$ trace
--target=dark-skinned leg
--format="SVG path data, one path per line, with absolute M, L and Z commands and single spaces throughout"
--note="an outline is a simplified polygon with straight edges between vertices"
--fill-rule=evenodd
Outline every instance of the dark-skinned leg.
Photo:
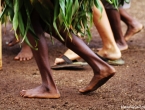
M 80 89 L 79 91 L 83 93 L 90 92 L 95 90 L 99 87 L 103 85 L 108 79 L 114 75 L 116 71 L 115 70 L 114 68 L 103 61 L 98 57 L 96 55 L 83 41 L 74 35 L 72 35 L 72 41 L 65 33 L 61 33 L 61 34 L 65 40 L 65 42 L 64 42 L 57 36 L 56 38 L 66 45 L 67 47 L 71 49 L 79 55 L 89 63 L 92 68 L 94 72 L 94 75 L 92 79 L 88 85 L 84 88 Z M 28 97 L 47 98 L 59 98 L 60 96 L 60 95 L 56 87 L 51 74 L 49 62 L 48 60 L 47 45 L 46 41 L 43 36 L 43 32 L 38 23 L 37 17 L 35 17 L 35 21 L 32 17 L 34 23 L 35 31 L 39 37 L 38 47 L 38 51 L 32 50 L 40 72 L 42 79 L 42 85 L 36 88 L 28 90 L 24 90 L 20 92 L 22 97 Z M 33 39 L 29 35 L 30 40 L 33 45 L 35 45 L 35 43 Z
M 59 98 L 60 96 L 60 94 L 54 82 L 51 71 L 49 62 L 48 57 L 48 46 L 46 40 L 44 36 L 44 33 L 38 21 L 39 21 L 39 18 L 36 13 L 35 15 L 33 12 L 32 18 L 34 29 L 36 33 L 39 37 L 38 44 L 38 50 L 36 50 L 32 49 L 33 54 L 37 64 L 40 71 L 41 76 L 42 80 L 42 84 L 39 86 L 33 89 L 26 90 L 22 90 L 20 93 L 20 94 L 22 97 L 37 98 Z M 34 39 L 31 34 L 28 33 L 28 37 L 31 44 L 34 46 L 36 45 Z
M 114 36 L 116 42 L 118 46 L 121 51 L 124 50 L 128 49 L 128 46 L 123 35 L 123 33 L 121 27 L 121 22 L 120 15 L 118 11 L 119 10 L 113 9 L 106 9 L 106 12 L 111 26 Z
M 143 27 L 144 26 L 140 23 L 126 12 L 127 11 L 122 8 L 119 8 L 119 12 L 121 17 L 121 19 L 127 26 L 127 30 L 124 36 L 126 41 L 127 41 L 135 34 L 141 31 Z
M 114 68 L 103 61 L 84 43 L 81 39 L 76 36 L 72 34 L 72 41 L 68 36 L 67 38 L 67 34 L 63 33 L 61 34 L 65 40 L 65 42 L 61 41 L 59 37 L 54 37 L 57 38 L 59 40 L 69 48 L 76 53 L 82 58 L 92 67 L 94 74 L 93 78 L 92 79 L 88 85 L 86 87 L 79 90 L 82 93 L 87 93 L 93 91 L 97 89 L 104 84 L 107 80 L 111 78 L 115 73 L 116 72 Z

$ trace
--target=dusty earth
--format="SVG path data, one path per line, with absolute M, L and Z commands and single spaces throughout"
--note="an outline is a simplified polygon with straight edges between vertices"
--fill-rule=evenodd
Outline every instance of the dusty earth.
M 57 99 L 32 99 L 24 98 L 20 97 L 19 92 L 23 89 L 33 88 L 41 83 L 40 75 L 34 59 L 29 61 L 21 62 L 12 60 L 17 54 L 20 50 L 20 46 L 16 45 L 12 47 L 7 47 L 5 43 L 13 37 L 13 33 L 8 31 L 5 35 L 3 33 L 3 69 L 0 73 L 0 110 L 118 110 L 125 109 L 129 110 L 134 109 L 140 110 L 145 109 L 145 48 L 145 28 L 141 32 L 132 37 L 128 43 L 129 49 L 122 52 L 122 58 L 125 60 L 126 64 L 122 66 L 114 66 L 117 71 L 116 75 L 112 78 L 104 85 L 96 91 L 91 93 L 87 95 L 83 95 L 79 94 L 78 89 L 88 84 L 93 74 L 92 70 L 89 65 L 82 69 L 68 70 L 53 70 L 53 76 L 55 80 L 57 86 L 61 94 L 61 98 Z M 127 10 L 133 17 L 137 19 L 145 26 L 145 4 L 144 0 L 138 0 L 141 2 L 137 4 L 135 0 L 133 0 L 131 8 Z M 54 59 L 63 53 L 67 49 L 62 44 L 55 40 L 55 45 L 52 44 L 50 40 L 48 40 L 50 65 L 54 65 L 53 64 Z M 92 28 L 93 39 L 88 47 L 93 48 L 101 47 L 101 41 L 99 36 L 95 28 Z M 123 33 L 126 29 L 126 25 L 122 23 Z M 9 30 L 9 28 L 6 29 Z

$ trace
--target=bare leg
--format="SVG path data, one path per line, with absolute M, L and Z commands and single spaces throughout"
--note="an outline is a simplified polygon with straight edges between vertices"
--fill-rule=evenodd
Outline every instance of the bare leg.
M 116 71 L 115 70 L 114 68 L 103 61 L 86 45 L 83 41 L 74 35 L 72 35 L 72 40 L 68 37 L 66 41 L 65 40 L 65 44 L 64 42 L 59 39 L 61 38 L 54 36 L 63 43 L 69 48 L 76 53 L 88 63 L 92 68 L 94 72 L 94 75 L 92 79 L 88 85 L 84 88 L 80 89 L 79 91 L 82 93 L 90 92 L 95 90 L 99 88 L 98 87 L 102 86 L 109 78 L 114 75 Z M 61 34 L 66 40 L 67 35 L 63 33 Z
M 33 12 L 34 15 L 32 15 L 33 26 L 35 29 L 36 34 L 39 36 L 38 47 L 38 51 L 34 50 L 32 50 L 33 54 L 37 64 L 40 71 L 41 76 L 42 80 L 42 84 L 39 86 L 33 89 L 27 90 L 22 90 L 19 94 L 23 97 L 27 97 L 46 98 L 59 98 L 60 96 L 60 95 L 56 86 L 54 82 L 50 68 L 48 57 L 48 49 L 47 45 L 46 40 L 44 37 L 44 34 L 42 28 L 39 26 L 41 26 L 38 21 L 39 21 L 39 18 L 36 13 L 35 15 Z M 55 37 L 56 38 L 66 45 L 69 48 L 76 53 L 82 58 L 86 60 L 87 62 L 92 68 L 94 72 L 94 75 L 91 81 L 85 88 L 81 89 L 80 88 L 80 92 L 85 93 L 83 92 L 88 92 L 96 90 L 96 89 L 104 84 L 110 77 L 114 75 L 116 71 L 115 70 L 113 67 L 103 61 L 79 38 L 72 34 L 72 39 L 70 39 L 64 31 L 60 33 L 66 41 L 64 42 L 60 40 L 60 37 L 54 35 Z M 35 45 L 34 39 L 29 35 L 28 35 L 30 41 L 33 46 Z M 104 80 L 104 81 L 101 80 L 105 79 Z M 98 85 L 99 83 L 99 87 Z
M 121 51 L 128 49 L 128 46 L 123 35 L 123 33 L 121 27 L 121 22 L 120 15 L 118 11 L 119 10 L 111 9 L 106 9 L 106 10 L 109 20 L 114 36 L 115 40 L 117 44 L 117 45 Z
M 108 18 L 106 14 L 105 9 L 103 8 L 103 12 L 102 13 L 95 7 L 93 7 L 93 19 L 95 26 L 97 29 L 99 33 L 101 38 L 102 38 L 103 45 L 102 49 L 98 52 L 99 55 L 105 58 L 108 58 L 114 60 L 119 59 L 121 57 L 121 53 L 115 42 L 113 34 L 109 23 Z M 100 16 L 102 15 L 102 17 Z M 103 4 L 102 6 L 103 7 Z M 101 17 L 101 20 L 100 18 Z
M 112 59 L 112 60 L 119 59 L 121 57 L 121 53 L 115 42 L 113 34 L 109 23 L 108 18 L 105 11 L 104 7 L 102 4 L 103 9 L 103 10 L 102 14 L 95 6 L 93 9 L 93 20 L 96 27 L 99 33 L 101 38 L 102 38 L 103 43 L 103 47 L 99 50 L 98 54 L 103 57 L 105 58 Z M 65 55 L 71 60 L 77 59 L 80 58 L 78 55 L 70 50 L 68 50 L 63 54 Z M 56 64 L 64 62 L 65 61 L 61 58 L 56 58 L 55 61 L 54 65 L 56 65 Z M 101 2 L 99 3 L 103 4 Z M 101 20 L 100 18 L 101 16 Z
M 33 49 L 32 50 L 33 54 L 37 64 L 40 71 L 41 76 L 42 80 L 42 84 L 39 86 L 33 89 L 26 90 L 22 90 L 20 93 L 20 94 L 22 97 L 37 98 L 59 98 L 60 96 L 60 94 L 54 82 L 51 71 L 49 62 L 48 57 L 48 48 L 45 37 L 44 36 L 43 30 L 42 30 L 41 26 L 38 21 L 39 21 L 39 19 L 38 15 L 33 13 L 32 17 L 33 21 L 32 19 L 34 25 L 33 25 L 35 29 L 36 34 L 39 36 L 38 47 L 38 51 Z M 34 38 L 30 35 L 32 34 L 28 34 L 29 39 L 31 44 L 34 46 L 35 46 L 35 43 Z
M 127 26 L 127 30 L 124 36 L 126 41 L 127 41 L 135 34 L 141 31 L 143 27 L 143 25 L 129 15 L 123 8 L 119 8 L 119 12 L 120 12 L 121 19 Z

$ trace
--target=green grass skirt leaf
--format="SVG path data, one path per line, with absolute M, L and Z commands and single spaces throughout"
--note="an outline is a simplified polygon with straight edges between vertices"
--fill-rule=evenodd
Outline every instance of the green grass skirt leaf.
M 31 23 L 31 14 L 34 9 L 38 12 L 40 17 L 43 22 L 43 28 L 47 29 L 48 32 L 52 33 L 53 29 L 57 35 L 63 40 L 63 39 L 60 33 L 59 33 L 62 29 L 68 33 L 73 33 L 77 35 L 78 33 L 82 36 L 87 36 L 89 42 L 91 39 L 91 34 L 90 30 L 92 25 L 93 19 L 92 11 L 92 7 L 95 6 L 102 12 L 102 7 L 99 1 L 100 0 L 5 0 L 5 1 L 2 6 L 3 8 L 0 18 L 3 24 L 5 22 L 8 16 L 12 21 L 13 27 L 17 37 L 17 31 L 18 29 L 20 34 L 26 42 L 31 46 L 28 39 L 27 38 L 27 32 L 29 32 L 33 35 L 37 42 L 38 38 L 39 39 L 35 33 Z M 118 0 L 105 0 L 112 4 L 117 8 L 119 4 Z M 128 0 L 121 0 L 121 1 L 125 2 L 124 1 L 128 2 Z

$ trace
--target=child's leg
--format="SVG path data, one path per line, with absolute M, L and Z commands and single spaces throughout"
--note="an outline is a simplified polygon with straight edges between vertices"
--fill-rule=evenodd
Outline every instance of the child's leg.
M 39 68 L 42 80 L 42 84 L 39 86 L 33 89 L 26 90 L 22 90 L 20 93 L 20 94 L 22 97 L 39 98 L 59 98 L 60 96 L 59 92 L 54 82 L 51 71 L 49 62 L 48 57 L 48 46 L 46 40 L 44 36 L 43 30 L 42 30 L 41 26 L 38 21 L 39 21 L 39 17 L 36 13 L 36 16 L 33 12 L 32 20 L 33 18 L 32 22 L 33 20 L 33 25 L 35 29 L 34 29 L 36 33 L 39 37 L 38 44 L 38 50 L 36 50 L 32 49 L 33 54 L 37 64 L 38 68 Z M 31 44 L 34 46 L 36 45 L 34 39 L 32 35 L 28 33 L 28 37 Z
M 114 35 L 115 40 L 117 44 L 120 49 L 120 50 L 124 50 L 128 49 L 128 46 L 123 35 L 123 33 L 121 27 L 121 22 L 120 15 L 118 11 L 119 10 L 113 9 L 106 9 L 106 10 L 110 24 Z
M 121 19 L 127 26 L 127 30 L 124 36 L 126 41 L 128 40 L 135 34 L 142 30 L 143 26 L 141 23 L 140 23 L 126 12 L 127 11 L 122 8 L 119 8 L 119 14 L 120 12 Z
M 54 82 L 50 68 L 48 57 L 48 51 L 46 40 L 45 40 L 43 31 L 38 21 L 39 21 L 39 17 L 35 17 L 38 15 L 33 15 L 32 17 L 35 30 L 36 34 L 39 36 L 38 47 L 38 51 L 34 50 L 32 50 L 33 54 L 37 64 L 40 71 L 41 76 L 42 80 L 42 85 L 39 86 L 33 89 L 27 90 L 22 90 L 20 93 L 22 97 L 27 97 L 46 98 L 59 98 L 60 96 L 59 92 Z M 65 42 L 61 41 L 59 36 L 54 37 L 56 38 L 66 45 L 66 46 L 72 50 L 85 60 L 87 61 L 87 62 L 92 68 L 94 72 L 94 75 L 92 79 L 88 85 L 84 88 L 79 90 L 80 92 L 84 93 L 96 90 L 96 89 L 104 84 L 110 77 L 114 75 L 116 71 L 115 70 L 114 68 L 103 61 L 86 45 L 83 41 L 74 35 L 72 35 L 72 41 L 65 33 L 61 33 L 61 34 L 65 40 Z M 29 39 L 32 45 L 34 46 L 35 44 L 34 40 L 29 34 Z M 67 36 L 67 40 L 66 38 Z
M 102 5 L 103 9 L 103 10 L 102 14 L 99 9 L 94 6 L 93 9 L 93 19 L 95 26 L 99 33 L 101 38 L 102 38 L 103 47 L 99 50 L 98 54 L 103 57 L 106 58 L 113 60 L 118 59 L 121 57 L 121 53 L 119 49 L 116 44 L 115 40 L 114 39 L 114 35 L 113 35 L 111 27 L 103 5 Z M 77 59 L 81 57 L 79 56 L 75 53 L 68 49 L 64 54 L 66 56 L 71 60 Z M 56 58 L 54 64 L 55 65 L 59 63 L 61 63 L 65 61 L 61 58 Z M 103 4 L 101 3 L 100 1 L 100 4 Z
M 102 4 L 103 10 L 102 14 L 96 7 L 93 7 L 93 19 L 95 26 L 99 33 L 101 38 L 102 38 L 103 47 L 102 48 L 102 49 L 97 53 L 101 56 L 105 58 L 108 58 L 113 60 L 118 59 L 121 57 L 121 53 L 119 49 L 116 44 L 112 30 L 107 16 L 106 13 L 105 9 L 104 8 Z
M 63 42 L 66 46 L 76 53 L 88 63 L 92 68 L 94 72 L 94 75 L 91 81 L 90 82 L 85 88 L 81 89 L 80 88 L 80 92 L 84 93 L 96 90 L 96 89 L 104 84 L 110 77 L 114 75 L 116 71 L 115 70 L 114 68 L 103 61 L 84 43 L 81 39 L 76 36 L 72 34 L 72 41 L 68 36 L 67 40 L 64 41 L 66 42 Z M 60 34 L 62 35 L 65 40 L 67 36 L 65 33 L 64 33 Z M 56 38 L 62 42 L 59 37 L 54 36 L 56 37 Z

